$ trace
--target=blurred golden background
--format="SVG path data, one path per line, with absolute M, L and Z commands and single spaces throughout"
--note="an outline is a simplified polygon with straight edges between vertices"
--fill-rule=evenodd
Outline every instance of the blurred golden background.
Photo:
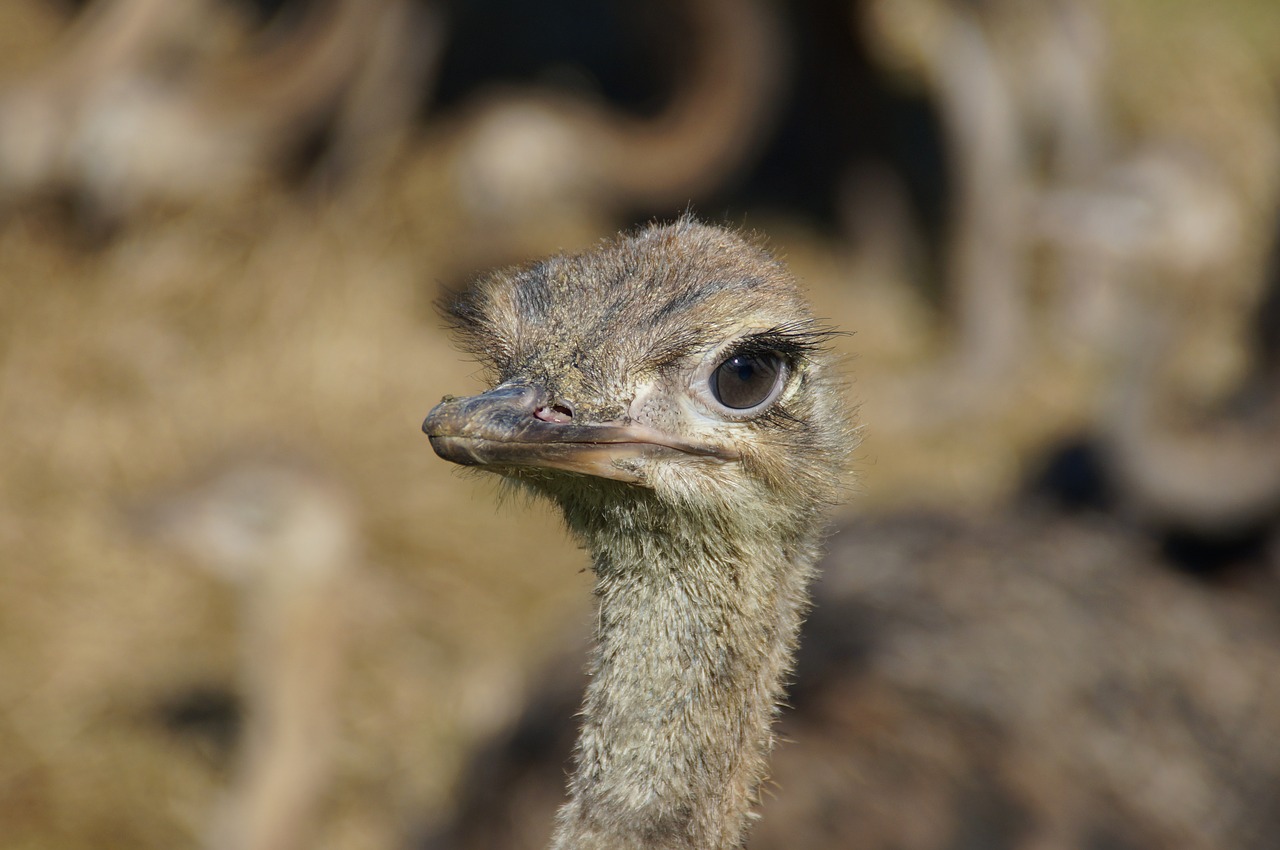
M 818 313 L 839 328 L 865 436 L 811 638 L 827 675 L 817 722 L 796 714 L 754 847 L 1273 847 L 1280 792 L 1280 616 L 1280 271 L 1275 267 L 1280 168 L 1280 6 L 1269 0 L 692 0 L 685 2 L 441 0 L 11 0 L 0 6 L 0 780 L 0 847 L 20 848 L 540 846 L 563 771 L 556 760 L 541 789 L 480 801 L 520 839 L 465 839 L 472 754 L 499 741 L 554 669 L 576 670 L 593 615 L 585 560 L 545 505 L 495 504 L 496 485 L 435 458 L 418 425 L 441 394 L 475 392 L 480 381 L 443 332 L 433 303 L 486 268 L 587 247 L 619 229 L 685 212 L 762 233 L 810 291 Z M 952 636 L 877 656 L 856 632 L 941 613 Z M 1009 787 L 993 809 L 972 783 L 994 774 Z M 296 731 L 286 742 L 253 731 L 265 715 Z

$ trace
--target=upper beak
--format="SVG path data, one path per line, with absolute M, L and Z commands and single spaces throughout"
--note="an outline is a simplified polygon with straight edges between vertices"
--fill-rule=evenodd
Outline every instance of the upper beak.
M 676 439 L 654 428 L 632 422 L 584 423 L 573 421 L 548 421 L 538 417 L 537 412 L 546 405 L 551 395 L 540 386 L 505 384 L 480 395 L 462 398 L 447 397 L 428 414 L 422 426 L 438 456 L 457 464 L 491 467 L 525 467 L 557 469 L 635 483 L 644 481 L 635 470 L 618 463 L 627 459 L 677 454 L 712 456 L 727 459 L 733 456 L 725 451 Z

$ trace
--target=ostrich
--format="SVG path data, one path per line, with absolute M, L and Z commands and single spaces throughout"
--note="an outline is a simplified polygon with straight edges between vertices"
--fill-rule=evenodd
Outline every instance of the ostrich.
M 26 78 L 0 90 L 0 201 L 18 203 L 49 192 L 70 191 L 89 225 L 113 227 L 155 207 L 186 207 L 235 196 L 276 172 L 321 132 L 327 144 L 314 170 L 322 179 L 382 165 L 394 152 L 409 125 L 416 97 L 431 74 L 443 31 L 434 4 L 413 5 L 407 0 L 326 0 L 281 12 L 258 34 L 226 4 L 203 0 L 98 0 L 78 17 L 60 51 Z M 240 50 L 219 51 L 215 33 L 234 33 L 243 43 Z
M 348 588 L 344 580 L 356 560 L 358 537 L 353 507 L 334 483 L 305 464 L 277 456 L 246 455 L 224 463 L 147 507 L 142 516 L 143 532 L 238 589 L 242 611 L 241 640 L 242 676 L 249 721 L 235 780 L 216 817 L 207 845 L 215 850 L 288 850 L 309 845 L 309 830 L 329 774 L 328 745 L 332 738 L 333 704 L 342 665 L 343 608 Z
M 422 426 L 442 459 L 499 473 L 513 486 L 548 497 L 561 507 L 568 527 L 592 551 L 599 619 L 568 801 L 559 813 L 554 848 L 736 848 L 742 845 L 774 738 L 772 726 L 792 658 L 829 509 L 837 499 L 855 432 L 826 344 L 832 332 L 816 322 L 792 278 L 777 260 L 739 236 L 686 218 L 605 243 L 589 254 L 557 257 L 483 278 L 447 308 L 463 346 L 486 366 L 494 388 L 472 398 L 445 397 Z
M 655 33 L 655 58 L 667 67 L 681 53 L 688 53 L 688 63 L 674 78 L 677 84 L 657 114 L 640 118 L 595 99 L 536 86 L 486 88 L 431 122 L 417 158 L 425 173 L 439 174 L 445 182 L 440 188 L 456 197 L 462 231 L 451 252 L 461 271 L 526 260 L 543 252 L 537 245 L 563 243 L 559 234 L 578 233 L 601 219 L 622 219 L 645 213 L 677 209 L 717 189 L 754 160 L 775 123 L 790 68 L 773 4 L 756 0 L 695 0 L 686 3 L 648 4 L 662 10 L 663 27 Z
M 989 515 L 963 517 L 911 510 L 854 519 L 831 539 L 802 632 L 779 734 L 788 741 L 770 760 L 770 786 L 748 844 L 754 850 L 908 850 L 1100 848 L 1271 849 L 1275 844 L 1274 778 L 1280 767 L 1280 695 L 1271 672 L 1280 662 L 1280 624 L 1271 595 L 1244 588 L 1210 587 L 1168 568 L 1146 535 L 1111 517 L 1067 515 L 1040 504 L 1027 503 Z M 560 796 L 556 784 L 569 758 L 582 677 L 576 658 L 585 640 L 574 639 L 538 673 L 518 721 L 476 749 L 455 791 L 455 806 L 448 816 L 425 826 L 418 850 L 530 850 L 544 844 Z

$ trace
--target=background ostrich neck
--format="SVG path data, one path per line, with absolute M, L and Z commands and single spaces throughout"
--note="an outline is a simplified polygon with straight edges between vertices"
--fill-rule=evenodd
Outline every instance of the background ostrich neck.
M 782 678 L 790 664 L 816 548 L 816 532 L 788 535 L 775 527 L 752 534 L 721 526 L 716 540 L 684 528 L 673 518 L 671 527 L 639 532 L 583 530 L 594 552 L 600 624 L 568 803 L 560 814 L 555 848 L 740 848 L 748 813 L 765 770 Z

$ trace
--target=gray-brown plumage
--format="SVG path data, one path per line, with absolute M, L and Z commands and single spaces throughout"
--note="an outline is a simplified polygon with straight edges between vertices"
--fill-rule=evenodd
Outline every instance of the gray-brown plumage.
M 1167 569 L 1151 540 L 1108 517 L 1070 518 L 1039 510 L 1022 510 L 980 520 L 913 514 L 861 519 L 833 537 L 818 581 L 778 732 L 786 741 L 773 756 L 759 823 L 750 836 L 750 850 L 955 850 L 1266 849 L 1275 845 L 1280 747 L 1280 695 L 1271 672 L 1280 662 L 1280 622 L 1268 595 L 1208 586 Z M 568 759 L 574 703 L 583 685 L 572 664 L 560 660 L 540 675 L 519 722 L 477 751 L 458 790 L 455 813 L 420 845 L 421 850 L 534 850 L 545 841 L 559 796 L 553 791 Z
M 772 728 L 825 525 L 853 440 L 850 417 L 825 348 L 826 335 L 782 264 L 735 234 L 685 219 L 612 241 L 585 255 L 563 256 L 484 278 L 449 307 L 465 347 L 487 366 L 494 388 L 474 398 L 446 398 L 423 423 L 436 452 L 448 460 L 497 472 L 514 484 L 557 502 L 571 530 L 591 549 L 600 611 L 568 802 L 559 812 L 554 848 L 740 848 L 774 738 Z

